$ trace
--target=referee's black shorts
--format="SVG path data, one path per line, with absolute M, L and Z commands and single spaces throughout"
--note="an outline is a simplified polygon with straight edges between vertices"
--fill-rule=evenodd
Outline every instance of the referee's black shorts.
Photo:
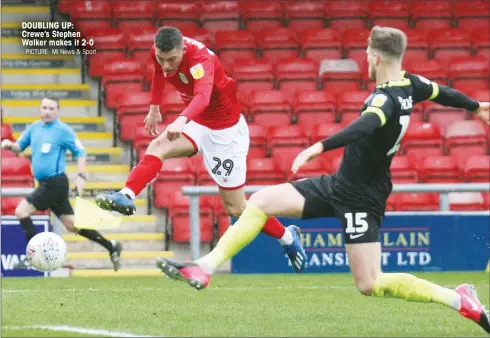
M 374 212 L 358 201 L 354 201 L 341 191 L 335 181 L 335 176 L 322 176 L 298 180 L 291 183 L 300 194 L 305 198 L 305 202 L 302 219 L 309 219 L 327 217 L 334 217 L 338 219 L 342 225 L 344 233 L 344 239 L 347 244 L 380 242 L 379 228 L 380 230 L 383 212 Z
M 66 215 L 73 215 L 74 213 L 69 200 L 69 182 L 67 177 L 65 173 L 45 179 L 39 181 L 39 185 L 31 194 L 26 197 L 27 201 L 34 206 L 37 210 L 42 211 L 49 209 L 57 216 Z

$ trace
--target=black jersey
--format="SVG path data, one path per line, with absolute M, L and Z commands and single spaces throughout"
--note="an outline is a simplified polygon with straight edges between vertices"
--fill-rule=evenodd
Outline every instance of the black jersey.
M 371 113 L 378 115 L 381 121 L 381 126 L 372 134 L 346 146 L 342 162 L 338 171 L 334 176 L 338 188 L 348 198 L 353 199 L 379 210 L 384 210 L 386 200 L 392 189 L 390 166 L 393 157 L 398 150 L 402 139 L 410 123 L 410 116 L 414 105 L 419 102 L 437 97 L 439 90 L 438 85 L 421 76 L 402 72 L 403 79 L 399 81 L 391 81 L 385 84 L 378 85 L 371 95 L 367 98 L 361 111 L 361 115 Z

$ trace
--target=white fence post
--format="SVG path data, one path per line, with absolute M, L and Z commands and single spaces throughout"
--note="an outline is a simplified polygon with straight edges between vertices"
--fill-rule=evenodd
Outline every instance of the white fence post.
M 189 195 L 190 201 L 189 207 L 190 219 L 190 228 L 191 232 L 190 239 L 191 252 L 193 260 L 194 260 L 200 257 L 200 224 L 199 197 L 198 193 L 193 195 Z

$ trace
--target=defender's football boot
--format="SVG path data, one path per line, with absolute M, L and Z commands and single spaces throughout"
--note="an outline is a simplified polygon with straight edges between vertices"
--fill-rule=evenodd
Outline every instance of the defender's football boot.
M 200 267 L 194 262 L 183 262 L 181 263 L 174 260 L 158 257 L 156 263 L 157 267 L 167 276 L 172 279 L 186 282 L 186 283 L 197 290 L 203 289 L 207 287 L 211 279 L 211 275 L 207 273 Z
M 490 333 L 490 315 L 488 310 L 486 310 L 479 300 L 474 285 L 470 284 L 462 284 L 454 290 L 461 295 L 461 307 L 459 311 L 461 315 L 476 322 L 478 324 L 488 333 Z
M 292 233 L 293 237 L 293 243 L 289 245 L 284 245 L 285 254 L 286 253 L 295 272 L 299 273 L 303 271 L 303 269 L 308 267 L 307 256 L 301 242 L 300 232 L 300 228 L 295 225 L 290 225 L 287 229 Z

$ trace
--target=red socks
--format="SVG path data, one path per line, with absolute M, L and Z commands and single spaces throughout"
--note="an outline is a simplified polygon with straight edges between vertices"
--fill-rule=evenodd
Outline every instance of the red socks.
M 263 233 L 271 237 L 273 237 L 277 239 L 281 239 L 285 233 L 286 229 L 275 217 L 269 217 L 262 229 L 262 233 Z
M 161 168 L 163 163 L 158 157 L 145 154 L 141 161 L 131 171 L 126 182 L 125 187 L 134 192 L 135 196 L 138 196 L 148 183 L 155 179 Z M 286 229 L 275 217 L 270 217 L 267 221 L 262 229 L 262 233 L 280 240 L 284 236 Z
M 158 157 L 151 155 L 145 154 L 141 161 L 131 171 L 126 182 L 125 187 L 133 191 L 136 197 L 138 196 L 142 190 L 146 187 L 146 185 L 156 178 L 161 168 L 163 163 Z

